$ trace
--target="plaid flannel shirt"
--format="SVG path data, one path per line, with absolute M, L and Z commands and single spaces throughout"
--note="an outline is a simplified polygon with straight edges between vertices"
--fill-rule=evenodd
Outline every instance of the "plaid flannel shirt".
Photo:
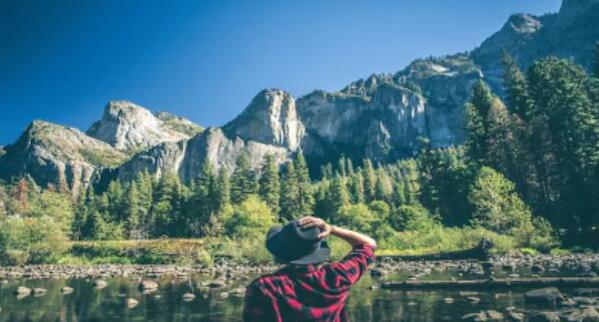
M 322 321 L 333 322 L 348 321 L 345 305 L 352 285 L 356 283 L 374 260 L 374 248 L 364 245 L 355 247 L 341 262 L 329 263 L 316 268 L 314 265 L 300 266 L 289 265 L 274 273 L 260 277 L 249 285 L 246 292 L 243 318 L 244 322 Z

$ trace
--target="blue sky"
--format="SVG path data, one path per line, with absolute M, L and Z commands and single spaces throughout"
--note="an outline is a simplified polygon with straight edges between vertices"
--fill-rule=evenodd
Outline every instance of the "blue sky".
M 32 119 L 42 119 L 86 130 L 92 122 L 99 119 L 106 102 L 116 99 L 127 99 L 154 110 L 165 110 L 188 118 L 204 126 L 220 126 L 235 117 L 261 88 L 278 87 L 299 97 L 315 89 L 338 90 L 350 82 L 374 73 L 397 71 L 417 57 L 448 54 L 472 49 L 502 26 L 510 14 L 521 12 L 540 14 L 558 11 L 561 0 L 397 0 L 391 1 L 375 0 L 227 1 L 180 0 L 176 1 L 134 0 L 22 0 L 24 1 L 0 1 L 0 144 L 12 143 Z

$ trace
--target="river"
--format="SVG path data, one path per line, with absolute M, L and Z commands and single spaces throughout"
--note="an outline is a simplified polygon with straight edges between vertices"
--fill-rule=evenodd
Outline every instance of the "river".
M 0 322 L 27 321 L 218 321 L 240 321 L 243 304 L 242 296 L 231 293 L 227 297 L 223 293 L 245 284 L 248 280 L 240 280 L 224 289 L 209 289 L 201 284 L 212 277 L 201 274 L 193 274 L 186 278 L 164 277 L 158 280 L 159 287 L 157 292 L 150 294 L 142 294 L 138 289 L 139 282 L 130 278 L 121 277 L 106 279 L 107 285 L 104 289 L 95 289 L 92 279 L 38 279 L 26 280 L 20 279 L 0 281 Z M 433 291 L 394 291 L 373 287 L 374 280 L 369 276 L 365 276 L 353 289 L 348 304 L 348 308 L 351 321 L 459 321 L 465 314 L 489 310 L 495 310 L 507 316 L 509 308 L 523 311 L 546 308 L 530 306 L 524 302 L 524 289 L 514 289 L 510 291 L 485 292 Z M 47 291 L 41 296 L 30 295 L 20 299 L 13 293 L 18 286 L 25 286 L 29 288 L 43 288 Z M 425 277 L 429 279 L 446 279 L 457 276 L 450 273 L 438 273 Z M 132 308 L 127 308 L 126 301 L 130 298 L 136 299 L 140 304 Z M 193 300 L 187 302 L 183 300 L 183 295 L 189 291 L 197 296 Z M 396 275 L 386 277 L 390 280 L 399 280 L 406 279 L 407 275 Z M 67 295 L 61 294 L 61 289 L 66 286 L 73 288 L 73 292 Z M 573 295 L 574 290 L 561 290 L 567 295 Z M 481 299 L 477 304 L 472 301 L 473 296 Z

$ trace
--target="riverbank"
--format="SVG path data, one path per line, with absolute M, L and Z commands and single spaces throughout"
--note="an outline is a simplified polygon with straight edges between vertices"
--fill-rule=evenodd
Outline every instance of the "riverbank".
M 370 272 L 373 277 L 384 279 L 391 276 L 395 278 L 413 280 L 434 278 L 437 274 L 450 274 L 454 279 L 487 276 L 502 276 L 516 278 L 523 276 L 560 276 L 597 277 L 599 273 L 599 253 L 587 254 L 531 255 L 514 255 L 492 256 L 488 261 L 468 260 L 411 261 L 400 261 L 381 258 L 373 265 Z M 240 264 L 231 259 L 227 260 L 223 258 L 212 264 L 176 265 L 169 264 L 165 265 L 118 264 L 82 265 L 40 265 L 6 266 L 0 267 L 0 279 L 35 279 L 58 278 L 111 278 L 115 277 L 144 278 L 161 278 L 166 276 L 185 277 L 194 274 L 206 274 L 222 280 L 236 280 L 274 271 L 279 267 L 273 263 L 251 264 Z

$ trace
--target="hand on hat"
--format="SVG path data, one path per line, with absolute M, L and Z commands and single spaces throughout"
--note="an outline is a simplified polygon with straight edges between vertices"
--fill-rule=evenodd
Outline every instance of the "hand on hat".
M 331 234 L 332 230 L 333 229 L 331 225 L 327 224 L 323 219 L 315 217 L 310 216 L 306 216 L 299 219 L 298 222 L 301 228 L 310 228 L 315 227 L 319 228 L 320 232 L 318 236 L 319 240 L 325 238 L 329 235 Z

